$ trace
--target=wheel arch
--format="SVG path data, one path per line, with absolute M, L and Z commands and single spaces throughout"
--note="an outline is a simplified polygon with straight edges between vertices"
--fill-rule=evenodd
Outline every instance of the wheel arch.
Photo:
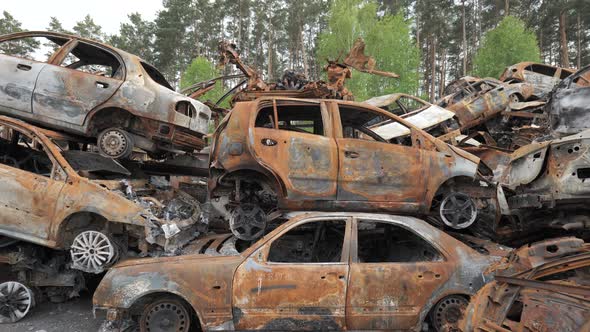
M 432 209 L 432 205 L 434 198 L 444 192 L 445 189 L 450 188 L 457 185 L 457 183 L 460 184 L 468 182 L 472 182 L 475 181 L 475 178 L 465 174 L 458 174 L 447 179 L 443 182 L 438 185 L 435 190 L 430 193 L 428 199 L 428 210 Z
M 105 129 L 111 127 L 120 127 L 125 128 L 130 127 L 133 120 L 139 118 L 134 112 L 118 107 L 108 106 L 96 110 L 89 114 L 86 120 L 86 131 L 88 134 L 96 136 L 100 132 Z
M 236 169 L 221 175 L 217 179 L 218 184 L 226 180 L 234 178 L 255 179 L 253 182 L 261 182 L 267 184 L 273 190 L 275 194 L 282 198 L 286 197 L 286 188 L 284 183 L 273 173 L 269 172 L 265 169 L 263 170 L 251 168 L 243 168 L 239 169 Z M 213 169 L 211 170 L 214 172 L 216 171 Z
M 190 312 L 197 321 L 192 323 L 196 323 L 200 327 L 201 331 L 205 331 L 204 321 L 202 318 L 202 314 L 195 305 L 184 296 L 181 292 L 168 289 L 166 290 L 151 290 L 142 294 L 134 299 L 130 304 L 128 308 L 128 311 L 131 316 L 139 316 L 144 307 L 153 301 L 159 298 L 166 297 L 172 297 L 182 302 Z
M 58 248 L 66 248 L 71 241 L 75 236 L 74 232 L 84 229 L 93 229 L 97 228 L 101 229 L 107 226 L 108 222 L 108 219 L 98 212 L 90 211 L 78 211 L 68 215 L 68 216 L 63 219 L 56 231 Z

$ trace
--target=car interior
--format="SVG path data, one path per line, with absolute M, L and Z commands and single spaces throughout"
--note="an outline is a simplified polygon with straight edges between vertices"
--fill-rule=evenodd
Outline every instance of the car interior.
M 271 246 L 268 258 L 268 262 L 291 263 L 333 263 L 340 262 L 341 258 L 346 226 L 346 221 L 342 220 L 330 220 L 326 221 L 314 221 L 305 223 L 297 226 L 285 233 L 273 242 Z
M 442 255 L 428 242 L 411 231 L 400 226 L 388 222 L 368 221 L 363 221 L 358 222 L 358 262 L 363 263 L 378 263 L 382 262 L 393 263 L 405 263 L 422 262 L 443 261 Z
M 0 125 L 0 163 L 5 165 L 41 175 L 50 178 L 53 165 L 52 161 L 44 151 L 42 145 L 34 139 L 20 132 L 6 126 Z

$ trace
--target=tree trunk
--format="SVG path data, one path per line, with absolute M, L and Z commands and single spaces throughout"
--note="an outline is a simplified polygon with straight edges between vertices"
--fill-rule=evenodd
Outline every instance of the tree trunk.
M 300 34 L 300 40 L 301 54 L 303 65 L 304 70 L 304 74 L 307 79 L 309 72 L 307 57 L 305 48 L 304 43 L 304 33 L 303 29 L 301 29 Z M 302 25 L 301 25 L 302 27 L 304 26 Z
M 566 10 L 564 9 L 560 12 L 559 19 L 560 44 L 560 50 L 561 66 L 567 68 L 571 67 L 570 66 L 568 48 L 567 38 L 566 31 Z
M 435 100 L 436 84 L 435 79 L 436 81 L 436 37 L 432 36 L 431 37 L 431 70 L 431 76 L 430 74 L 431 80 L 430 97 L 430 101 L 432 104 Z
M 505 16 L 508 16 L 510 12 L 510 2 L 509 0 L 505 0 L 505 6 L 504 10 L 505 12 Z
M 272 79 L 273 71 L 273 32 L 272 19 L 272 15 L 269 14 L 268 29 L 269 27 L 268 36 L 268 49 L 267 78 L 269 82 Z
M 420 52 L 421 54 L 422 47 L 421 49 L 420 38 L 420 27 L 419 16 L 420 15 L 416 14 L 416 44 L 417 48 Z M 416 74 L 418 78 L 418 83 L 420 80 L 420 74 L 421 60 L 417 63 Z M 418 84 L 416 95 L 420 95 L 420 89 L 421 84 Z M 416 0 L 416 7 L 418 4 L 418 0 Z
M 463 52 L 463 59 L 462 76 L 466 76 L 467 68 L 467 47 L 466 32 L 465 5 L 465 0 L 462 0 L 462 7 L 463 5 L 462 12 L 462 30 L 463 46 L 462 44 Z
M 445 87 L 446 81 L 446 50 L 444 49 L 440 51 L 441 55 L 441 59 L 440 74 L 439 95 L 439 98 L 443 96 L 443 92 Z
M 581 23 L 581 18 L 579 12 L 577 15 L 577 38 L 578 36 L 577 45 L 577 69 L 581 69 L 581 55 L 582 51 L 581 44 L 581 36 L 582 32 Z

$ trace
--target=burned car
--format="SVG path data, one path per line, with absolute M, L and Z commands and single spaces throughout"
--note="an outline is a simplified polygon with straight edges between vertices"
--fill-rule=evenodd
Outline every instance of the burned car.
M 551 92 L 554 86 L 575 72 L 571 69 L 558 67 L 550 65 L 532 62 L 522 62 L 506 68 L 499 78 L 502 82 L 514 83 L 527 82 L 534 86 L 534 91 L 533 95 L 538 99 L 545 98 L 549 92 Z
M 145 150 L 155 157 L 160 157 L 167 152 L 192 151 L 205 147 L 204 137 L 207 133 L 211 110 L 204 104 L 175 92 L 159 71 L 141 58 L 110 46 L 75 36 L 50 32 L 20 32 L 0 37 L 0 113 L 25 120 L 45 127 L 93 139 L 103 155 L 113 158 L 124 158 L 130 155 L 134 147 Z M 18 45 L 44 45 L 44 50 L 37 49 L 32 52 L 21 52 L 25 48 Z M 50 50 L 46 56 L 41 56 L 46 48 Z
M 509 234 L 518 231 L 533 232 L 542 228 L 546 232 L 553 230 L 563 233 L 568 232 L 587 239 L 590 229 L 590 211 L 587 202 L 590 197 L 590 183 L 586 183 L 590 177 L 590 131 L 586 130 L 578 134 L 558 139 L 532 143 L 513 151 L 484 146 L 480 147 L 465 147 L 464 149 L 481 158 L 481 162 L 491 169 L 494 174 L 492 182 L 497 183 L 499 188 L 498 195 L 501 217 L 494 222 L 495 233 Z
M 198 202 L 182 192 L 154 184 L 149 178 L 131 177 L 130 171 L 114 160 L 95 153 L 72 149 L 72 145 L 64 144 L 64 134 L 35 127 L 19 120 L 0 116 L 0 218 L 0 235 L 55 249 L 70 250 L 73 267 L 84 271 L 98 273 L 123 256 L 136 252 L 146 254 L 154 246 L 168 252 L 172 252 L 193 238 L 200 215 Z
M 223 330 L 399 330 L 423 331 L 431 328 L 440 332 L 446 327 L 456 327 L 470 296 L 493 277 L 483 271 L 501 257 L 479 252 L 421 220 L 411 217 L 355 213 L 300 213 L 250 246 L 239 239 L 227 248 L 232 235 L 218 235 L 202 241 L 195 254 L 181 256 L 127 260 L 110 269 L 95 292 L 93 300 L 94 309 L 106 312 L 107 322 L 102 326 L 113 330 L 138 323 L 140 331 L 188 331 L 192 325 L 204 331 Z
M 590 247 L 581 240 L 573 238 L 562 238 L 532 244 L 524 247 L 510 255 L 500 266 L 494 281 L 483 287 L 472 299 L 460 328 L 462 332 L 481 331 L 496 331 L 500 332 L 517 331 L 561 331 L 565 332 L 590 331 Z
M 472 198 L 460 190 L 465 187 L 472 188 L 478 173 L 479 158 L 446 144 L 397 116 L 378 108 L 366 104 L 347 101 L 279 98 L 266 97 L 249 102 L 238 102 L 214 133 L 210 157 L 209 196 L 214 207 L 229 217 L 230 228 L 238 238 L 249 240 L 256 238 L 263 233 L 267 221 L 277 209 L 289 211 L 386 211 L 411 214 L 427 214 L 432 211 L 434 197 L 439 198 L 437 208 L 444 223 L 455 228 L 463 228 L 472 224 L 477 216 L 477 206 Z M 387 121 L 392 125 L 387 128 L 400 133 L 395 138 L 388 140 L 379 133 L 371 129 L 371 125 Z
M 560 83 L 552 93 L 548 106 L 548 110 L 550 117 L 550 123 L 552 132 L 557 136 L 571 135 L 590 128 L 590 66 L 586 66 Z
M 440 138 L 446 141 L 452 141 L 461 134 L 469 135 L 479 130 L 489 133 L 498 146 L 509 148 L 523 143 L 518 140 L 514 140 L 512 127 L 530 124 L 532 119 L 543 116 L 534 114 L 534 111 L 540 110 L 545 102 L 532 101 L 534 88 L 529 83 L 521 83 L 507 84 L 491 78 L 485 78 L 474 81 L 468 79 L 455 87 L 458 91 L 439 100 L 436 105 L 454 112 L 460 129 Z M 527 112 L 520 112 L 526 108 Z

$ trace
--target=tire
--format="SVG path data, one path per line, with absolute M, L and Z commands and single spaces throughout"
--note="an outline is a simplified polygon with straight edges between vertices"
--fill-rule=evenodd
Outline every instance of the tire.
M 26 316 L 35 303 L 34 295 L 33 291 L 23 284 L 16 281 L 8 281 L 0 284 L 0 293 L 3 299 L 0 303 L 0 324 L 7 323 L 13 323 L 17 322 Z
M 107 128 L 101 132 L 97 138 L 97 146 L 100 154 L 113 159 L 126 159 L 132 154 L 134 146 L 134 141 L 132 136 L 125 130 L 118 128 Z
M 439 332 L 448 331 L 455 331 L 458 327 L 460 321 L 464 314 L 469 302 L 466 298 L 460 295 L 452 295 L 444 298 L 435 305 L 431 313 L 431 321 L 435 331 Z
M 165 297 L 147 304 L 141 314 L 139 322 L 139 330 L 142 332 L 187 332 L 190 330 L 191 320 L 191 310 L 185 305 L 183 301 L 173 297 Z

